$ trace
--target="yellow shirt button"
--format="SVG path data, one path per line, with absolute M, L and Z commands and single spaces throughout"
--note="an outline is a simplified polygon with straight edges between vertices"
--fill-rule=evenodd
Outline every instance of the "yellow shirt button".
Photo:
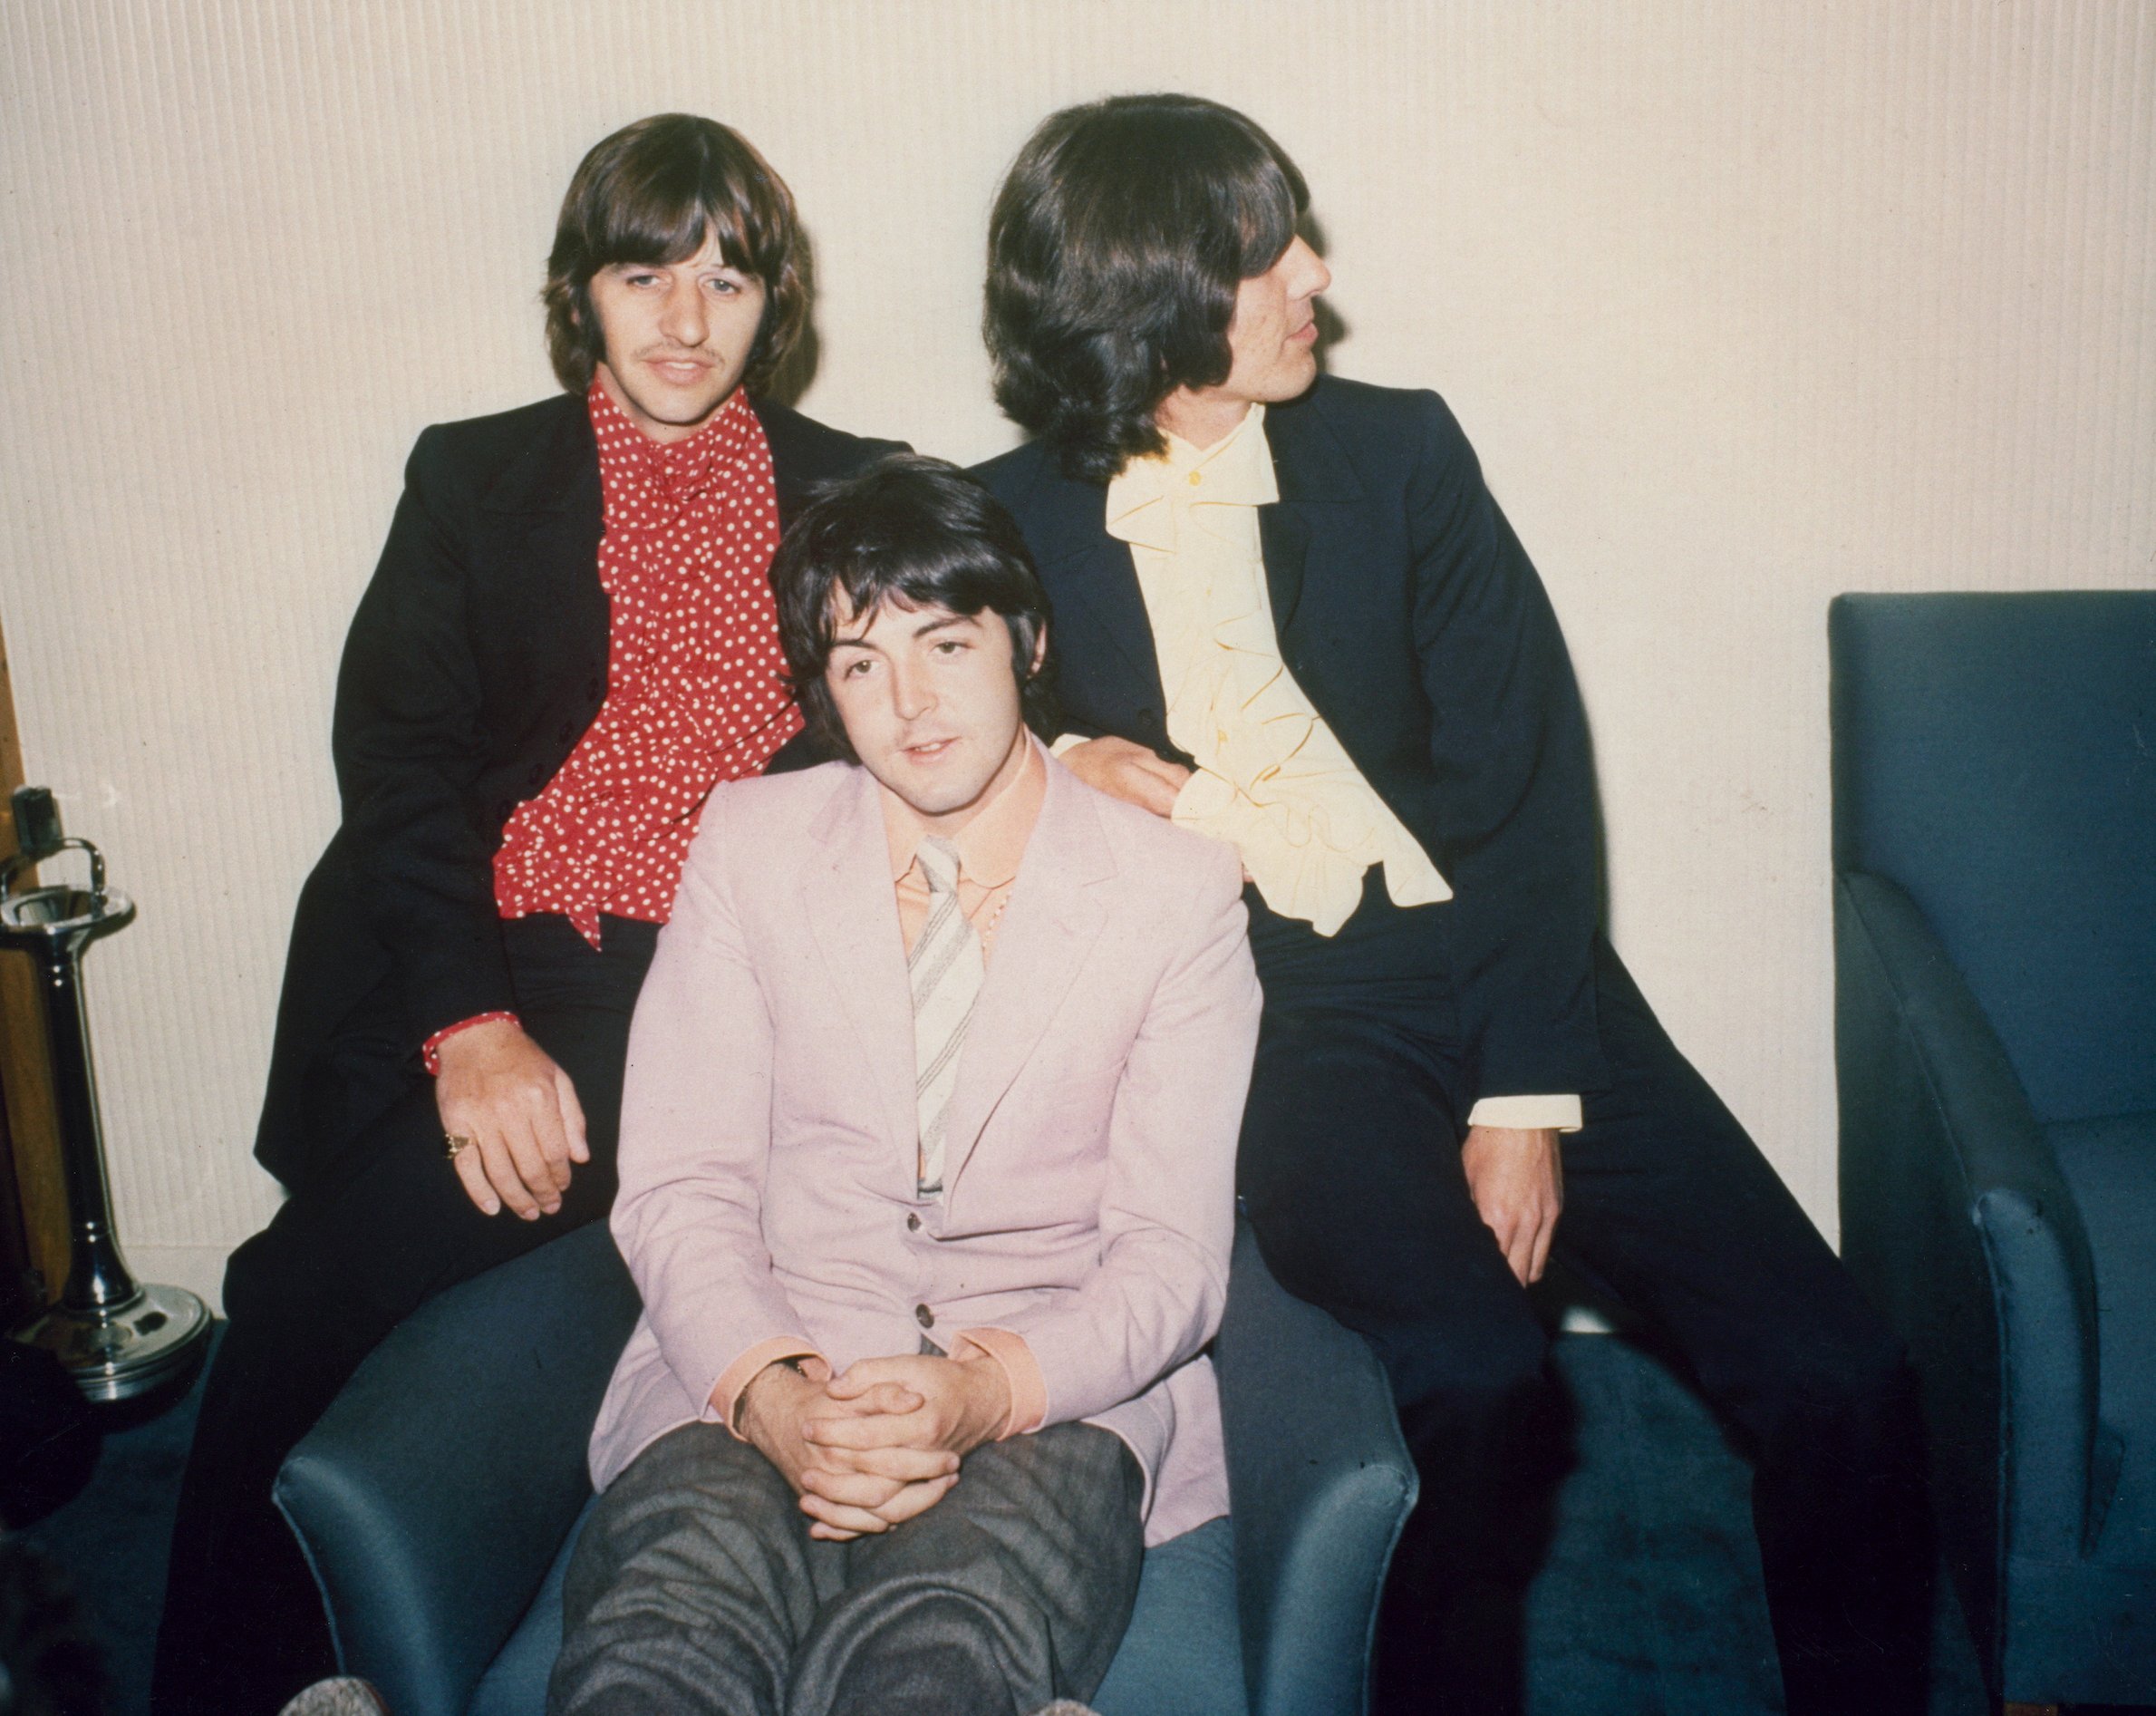
M 1202 484 L 1203 479 L 1202 473 L 1194 470 L 1189 473 L 1187 480 L 1191 486 L 1198 486 Z

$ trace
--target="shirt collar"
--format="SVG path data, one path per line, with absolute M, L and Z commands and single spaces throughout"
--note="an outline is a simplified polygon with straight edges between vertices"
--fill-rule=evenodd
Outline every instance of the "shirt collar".
M 595 374 L 588 390 L 587 402 L 604 476 L 610 488 L 625 483 L 646 488 L 677 505 L 686 504 L 719 478 L 740 470 L 749 451 L 750 437 L 761 431 L 744 390 L 738 388 L 694 434 L 675 441 L 662 442 L 652 439 L 619 407 Z
M 1263 506 L 1278 501 L 1279 491 L 1264 427 L 1265 406 L 1255 402 L 1229 435 L 1202 450 L 1168 432 L 1165 453 L 1133 461 L 1107 485 L 1106 529 L 1111 537 L 1139 546 L 1174 553 L 1177 543 L 1177 512 L 1196 505 Z
M 1020 771 L 996 792 L 951 839 L 959 853 L 962 878 L 980 887 L 993 888 L 1015 878 L 1046 793 L 1046 762 L 1039 744 L 1027 734 L 1027 759 Z M 935 832 L 906 801 L 878 783 L 878 791 L 889 848 L 892 879 L 897 883 L 913 868 L 919 842 Z

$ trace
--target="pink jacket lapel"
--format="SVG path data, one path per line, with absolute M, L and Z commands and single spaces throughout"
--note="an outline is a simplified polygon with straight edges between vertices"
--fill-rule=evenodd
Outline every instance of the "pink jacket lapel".
M 1062 766 L 1050 762 L 1044 800 L 1001 921 L 969 1031 L 947 1122 L 946 1186 L 954 1191 L 975 1147 L 1005 1092 L 1039 1047 L 1093 942 L 1106 924 L 1116 866 L 1094 809 Z
M 812 829 L 815 853 L 800 877 L 800 910 L 827 967 L 834 998 L 856 1032 L 870 1081 L 880 1096 L 884 1129 L 900 1156 L 908 1183 L 916 1174 L 918 1142 L 912 1007 L 904 946 L 890 871 L 889 848 L 875 780 L 865 769 L 850 769 Z

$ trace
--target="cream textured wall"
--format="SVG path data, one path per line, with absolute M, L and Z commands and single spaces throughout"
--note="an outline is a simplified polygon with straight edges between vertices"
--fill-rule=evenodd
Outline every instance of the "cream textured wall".
M 1307 169 L 1335 270 L 1340 373 L 1446 393 L 1553 593 L 1585 683 L 1601 767 L 1616 936 L 1666 1020 L 1831 1234 L 1834 1217 L 1823 608 L 1837 590 L 2148 585 L 2156 576 L 2156 5 L 1977 0 L 1378 4 L 1375 0 L 694 4 L 687 0 L 0 0 L 0 598 L 29 763 L 140 902 L 140 922 L 92 954 L 92 1010 L 123 1234 L 139 1270 L 204 1287 L 276 1197 L 247 1157 L 290 907 L 335 814 L 325 735 L 337 647 L 393 505 L 403 451 L 424 423 L 514 405 L 549 389 L 534 299 L 560 190 L 586 145 L 642 112 L 691 108 L 742 126 L 794 184 L 819 254 L 822 362 L 807 410 L 965 461 L 1007 446 L 975 334 L 984 211 L 997 176 L 1033 121 L 1055 105 L 1118 89 L 1186 87 L 1253 112 Z

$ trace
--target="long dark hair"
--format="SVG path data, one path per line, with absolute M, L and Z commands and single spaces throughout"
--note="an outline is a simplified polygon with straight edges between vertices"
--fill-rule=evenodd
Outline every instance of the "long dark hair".
M 992 610 L 1005 620 L 1026 722 L 1045 738 L 1053 732 L 1054 709 L 1046 666 L 1036 672 L 1033 659 L 1049 616 L 1049 601 L 1016 522 L 981 484 L 945 461 L 895 453 L 849 478 L 822 487 L 787 532 L 769 568 L 790 687 L 811 729 L 836 755 L 857 761 L 824 679 L 836 638 L 835 594 L 843 591 L 853 614 L 866 614 L 888 599 L 906 607 L 933 606 L 968 616 Z
M 1035 131 L 1007 175 L 991 212 L 984 324 L 998 402 L 1010 418 L 1056 451 L 1068 476 L 1106 482 L 1131 459 L 1165 450 L 1153 412 L 1177 387 L 1217 385 L 1228 377 L 1232 360 L 1227 336 L 1240 281 L 1266 271 L 1285 250 L 1308 204 L 1307 185 L 1291 160 L 1253 121 L 1216 102 L 1184 94 L 1124 95 L 1055 112 Z
M 790 190 L 752 146 L 731 128 L 702 117 L 671 112 L 638 120 L 604 139 L 584 157 L 564 198 L 544 291 L 549 356 L 559 381 L 573 393 L 586 391 L 604 350 L 602 331 L 589 297 L 589 281 L 602 268 L 616 263 L 662 265 L 690 259 L 714 233 L 726 263 L 760 279 L 767 302 L 743 383 L 753 393 L 761 391 L 798 344 L 807 324 L 809 296 L 805 249 Z

